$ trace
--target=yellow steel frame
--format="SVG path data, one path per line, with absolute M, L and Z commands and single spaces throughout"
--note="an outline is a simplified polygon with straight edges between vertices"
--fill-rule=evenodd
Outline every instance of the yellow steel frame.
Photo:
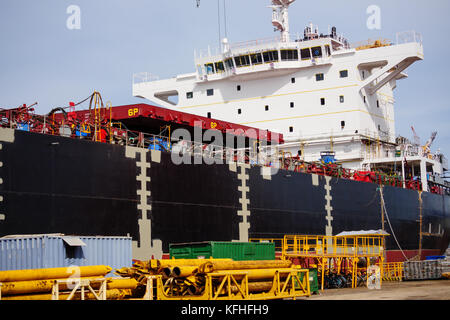
M 180 295 L 182 296 L 171 295 L 169 290 L 164 286 L 161 275 L 148 276 L 147 281 L 147 291 L 144 297 L 145 299 L 166 300 L 263 300 L 276 299 L 304 297 L 310 296 L 309 269 L 292 268 L 289 270 L 277 271 L 272 280 L 272 286 L 270 290 L 262 293 L 250 293 L 248 287 L 249 280 L 246 272 L 230 270 L 206 274 L 206 278 L 205 287 L 202 294 L 198 295 Z M 156 298 L 153 294 L 153 288 L 156 288 Z M 232 287 L 237 288 L 237 292 L 233 293 Z M 299 274 L 303 275 L 302 280 L 300 280 Z M 152 283 L 156 280 L 156 286 Z
M 282 259 L 301 258 L 299 259 L 311 258 L 316 261 L 321 279 L 321 289 L 324 290 L 324 283 L 325 273 L 330 271 L 331 267 L 329 265 L 333 262 L 337 267 L 339 273 L 343 264 L 347 266 L 347 270 L 351 268 L 352 280 L 352 288 L 356 288 L 358 271 L 357 264 L 360 258 L 378 258 L 380 264 L 381 274 L 383 274 L 384 254 L 384 247 L 385 235 L 380 235 L 374 234 L 372 235 L 335 236 L 313 235 L 285 235 L 283 239 L 282 248 Z M 367 259 L 369 265 L 371 259 Z
M 403 262 L 393 262 L 389 263 L 384 263 L 382 268 L 383 272 L 382 275 L 382 279 L 386 281 L 402 281 L 403 275 Z

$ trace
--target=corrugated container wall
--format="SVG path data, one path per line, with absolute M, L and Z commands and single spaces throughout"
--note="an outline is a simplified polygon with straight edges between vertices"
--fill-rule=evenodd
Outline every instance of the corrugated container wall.
M 230 258 L 237 261 L 248 260 L 275 260 L 275 243 L 237 242 L 230 242 L 210 241 L 208 242 L 185 243 L 169 244 L 169 250 L 170 258 L 182 259 L 213 258 Z
M 132 263 L 132 241 L 131 237 L 103 237 L 97 236 L 87 237 L 83 236 L 75 237 L 58 236 L 50 235 L 32 235 L 30 236 L 17 236 L 0 238 L 0 270 L 18 270 L 27 269 L 50 268 L 74 266 L 101 265 L 107 265 L 114 269 L 125 267 L 131 267 Z M 75 245 L 70 243 L 67 238 L 80 240 L 86 245 Z M 111 272 L 108 276 L 113 276 Z

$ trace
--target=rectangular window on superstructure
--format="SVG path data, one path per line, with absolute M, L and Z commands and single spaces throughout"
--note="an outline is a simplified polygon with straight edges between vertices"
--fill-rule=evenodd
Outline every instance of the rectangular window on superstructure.
M 345 121 L 341 121 L 341 129 L 344 129 L 345 125 Z
M 379 100 L 376 101 L 377 105 L 377 108 L 379 108 Z
M 291 125 L 289 128 L 289 132 L 293 132 L 293 127 Z
M 293 49 L 282 49 L 281 51 L 280 49 L 281 56 L 281 60 L 285 60 L 289 61 L 296 60 L 294 61 L 298 60 L 298 51 Z
M 211 118 L 211 112 L 207 112 L 207 118 Z
M 290 102 L 290 108 L 294 108 L 294 102 Z
M 294 77 L 292 78 L 291 79 L 291 83 L 295 83 L 295 77 Z
M 323 73 L 319 73 L 315 75 L 316 79 L 316 81 L 320 81 L 324 80 L 324 75 Z
M 279 60 L 278 57 L 278 51 L 276 50 L 272 50 L 274 51 L 267 51 L 263 53 L 263 58 L 265 63 L 267 63 L 274 62 Z
M 213 74 L 214 72 L 214 70 L 213 63 L 209 63 L 204 65 L 205 66 L 206 74 Z
M 310 48 L 303 48 L 305 49 L 301 49 L 300 52 L 301 58 L 302 60 L 306 60 L 311 59 L 311 55 Z
M 192 99 L 193 97 L 193 92 L 186 92 L 186 98 L 188 99 Z
M 226 68 L 230 70 L 234 68 L 234 66 L 232 58 L 229 58 L 225 60 L 225 64 Z
M 315 47 L 312 47 L 311 49 L 312 55 L 314 58 L 318 58 L 322 57 L 322 48 L 319 46 Z
M 340 98 L 339 99 L 340 103 L 344 103 L 344 96 L 342 95 L 338 97 Z
M 244 55 L 235 57 L 234 58 L 236 66 L 237 67 L 242 67 L 249 66 L 250 64 L 250 57 L 247 55 Z
M 341 70 L 340 73 L 340 78 L 344 78 L 348 77 L 348 70 Z
M 265 105 L 265 111 L 268 111 L 269 110 L 269 106 L 267 105 Z
M 214 95 L 214 89 L 207 89 L 206 93 L 207 91 L 207 96 L 211 96 Z
M 329 45 L 325 45 L 325 51 L 327 56 L 331 56 L 331 52 L 330 47 Z
M 215 62 L 215 65 L 216 73 L 220 73 L 225 71 L 224 65 L 223 61 L 218 61 L 220 62 Z
M 241 109 L 238 109 L 238 114 L 241 114 L 242 113 Z
M 250 56 L 252 65 L 262 64 L 263 62 L 262 58 L 262 54 L 260 53 L 254 53 L 256 54 L 251 54 Z
M 241 89 L 241 85 L 237 85 L 236 89 L 238 90 L 236 91 L 240 91 Z
M 325 98 L 320 98 L 320 101 L 321 105 L 325 105 Z

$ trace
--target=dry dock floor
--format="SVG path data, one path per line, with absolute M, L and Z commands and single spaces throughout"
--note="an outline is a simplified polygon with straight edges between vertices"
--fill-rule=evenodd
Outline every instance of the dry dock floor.
M 371 290 L 365 287 L 356 288 L 354 289 L 349 288 L 339 289 L 329 289 L 322 291 L 318 294 L 313 295 L 307 298 L 309 300 L 450 300 L 450 279 L 446 279 L 442 280 L 407 281 L 398 282 L 394 281 L 383 281 L 381 289 L 378 290 L 374 289 Z

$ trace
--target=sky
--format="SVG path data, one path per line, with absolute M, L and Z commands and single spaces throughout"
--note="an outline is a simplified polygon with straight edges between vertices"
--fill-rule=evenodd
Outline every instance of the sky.
M 110 101 L 115 105 L 149 102 L 132 96 L 132 79 L 135 72 L 150 72 L 161 79 L 195 71 L 193 51 L 218 46 L 220 25 L 221 36 L 225 35 L 224 12 L 226 17 L 227 37 L 231 43 L 276 36 L 271 23 L 270 0 L 201 0 L 198 8 L 196 0 L 6 0 L 0 0 L 0 108 L 7 108 L 38 102 L 36 113 L 43 114 L 55 107 L 66 107 L 69 101 L 79 102 L 96 90 L 101 93 L 104 102 Z M 432 150 L 439 148 L 450 159 L 450 110 L 448 103 L 450 60 L 450 0 L 340 0 L 323 0 L 307 1 L 297 0 L 289 9 L 290 34 L 302 33 L 309 21 L 319 26 L 319 31 L 327 33 L 329 26 L 336 26 L 338 33 L 343 33 L 350 43 L 382 37 L 395 42 L 397 32 L 414 30 L 423 36 L 425 59 L 408 67 L 408 78 L 398 82 L 394 93 L 395 101 L 396 133 L 412 139 L 412 125 L 424 143 L 434 130 L 438 131 Z M 380 10 L 380 29 L 369 29 L 366 24 L 371 15 L 366 9 L 375 4 Z M 73 11 L 66 11 L 73 4 L 80 9 L 79 28 L 71 29 L 66 24 L 73 25 Z M 218 2 L 220 10 L 220 24 L 218 20 Z

